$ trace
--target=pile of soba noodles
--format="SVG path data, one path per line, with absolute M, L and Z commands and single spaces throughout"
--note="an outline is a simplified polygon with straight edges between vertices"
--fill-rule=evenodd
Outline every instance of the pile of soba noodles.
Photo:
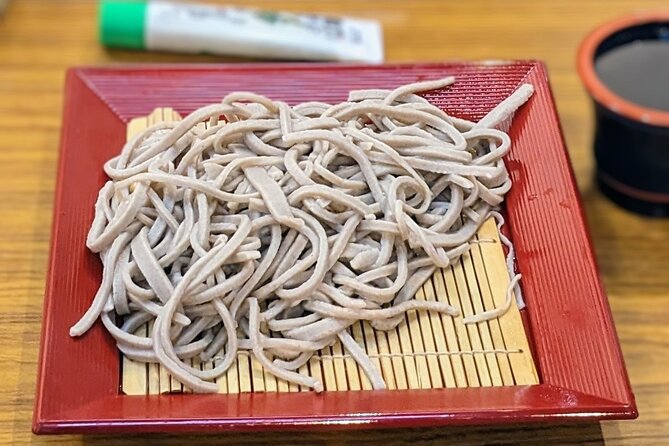
M 85 316 L 70 329 L 71 336 L 82 336 L 99 317 L 126 357 L 139 361 L 158 362 L 186 386 L 198 392 L 217 392 L 213 379 L 225 373 L 240 349 L 247 350 L 275 376 L 320 391 L 324 387 L 318 380 L 295 372 L 317 351 L 339 340 L 377 389 L 385 387 L 381 375 L 347 329 L 363 319 L 379 330 L 392 329 L 403 321 L 405 311 L 426 310 L 458 316 L 459 310 L 443 302 L 414 300 L 415 291 L 439 268 L 448 266 L 466 252 L 483 221 L 494 215 L 511 183 L 502 158 L 510 150 L 509 136 L 496 128 L 532 95 L 532 86 L 524 85 L 477 123 L 452 117 L 414 93 L 446 87 L 455 81 L 452 77 L 385 90 L 351 91 L 347 101 L 333 105 L 313 101 L 292 106 L 251 93 L 231 93 L 220 103 L 200 108 L 178 122 L 161 122 L 136 135 L 104 168 L 110 179 L 100 191 L 86 246 L 100 256 L 104 267 L 101 286 Z M 504 306 L 466 319 L 468 324 L 499 316 L 511 305 L 511 289 Z M 220 359 L 212 370 L 201 370 L 188 364 L 193 357 L 209 360 L 216 355 Z M 150 321 L 153 327 L 148 337 L 133 334 Z

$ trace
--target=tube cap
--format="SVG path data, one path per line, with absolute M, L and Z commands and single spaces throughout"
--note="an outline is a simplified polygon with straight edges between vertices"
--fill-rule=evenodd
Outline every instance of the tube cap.
M 102 44 L 113 47 L 121 47 L 135 49 L 144 49 L 144 33 L 147 2 L 142 1 L 103 0 L 100 2 L 99 19 L 99 37 Z

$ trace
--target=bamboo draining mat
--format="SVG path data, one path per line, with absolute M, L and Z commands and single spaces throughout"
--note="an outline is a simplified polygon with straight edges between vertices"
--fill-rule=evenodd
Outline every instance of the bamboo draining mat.
M 462 319 L 425 311 L 413 311 L 406 314 L 404 323 L 389 332 L 376 331 L 367 323 L 356 323 L 349 331 L 381 371 L 389 389 L 414 389 L 522 385 L 539 383 L 519 311 L 514 304 L 511 309 L 498 319 L 477 324 L 463 325 Z M 494 220 L 490 219 L 482 226 L 477 235 L 478 243 L 453 266 L 437 271 L 416 295 L 416 299 L 444 301 L 458 307 L 465 316 L 502 306 L 509 281 L 504 254 Z M 326 391 L 364 390 L 371 389 L 370 382 L 338 342 L 331 347 L 323 349 L 298 371 L 322 380 Z M 236 361 L 225 375 L 216 380 L 220 393 L 261 392 L 294 392 L 311 390 L 276 378 L 263 370 L 259 362 L 245 351 L 240 351 Z M 139 395 L 191 391 L 176 381 L 162 366 L 135 362 L 124 357 L 122 361 L 122 391 L 129 395 Z M 160 108 L 144 118 L 133 119 L 128 125 L 127 136 L 131 137 L 148 126 L 164 120 L 180 119 L 179 115 L 170 108 Z M 191 365 L 209 370 L 216 364 L 193 359 Z M 147 325 L 139 329 L 137 334 L 146 335 L 151 328 Z

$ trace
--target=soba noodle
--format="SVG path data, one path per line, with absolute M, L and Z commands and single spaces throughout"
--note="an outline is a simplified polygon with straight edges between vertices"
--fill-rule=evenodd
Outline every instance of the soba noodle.
M 510 149 L 509 135 L 497 129 L 532 93 L 531 85 L 524 85 L 477 123 L 452 117 L 414 93 L 448 87 L 455 79 L 449 78 L 407 85 L 394 90 L 351 91 L 347 102 L 334 105 L 312 102 L 292 106 L 251 93 L 231 93 L 219 104 L 202 107 L 180 121 L 158 123 L 141 132 L 124 146 L 121 154 L 104 164 L 109 180 L 100 191 L 86 245 L 101 258 L 104 267 L 101 285 L 87 313 L 69 330 L 72 337 L 84 334 L 99 317 L 127 358 L 161 364 L 178 380 L 196 392 L 217 392 L 213 379 L 225 373 L 241 349 L 249 350 L 269 373 L 320 392 L 323 383 L 296 372 L 315 352 L 338 341 L 358 363 L 376 390 L 385 386 L 382 376 L 346 329 L 360 320 L 368 320 L 376 329 L 389 330 L 400 324 L 406 311 L 427 310 L 458 317 L 459 310 L 443 302 L 413 300 L 415 292 L 439 267 L 448 267 L 470 248 L 473 237 L 487 217 L 494 216 L 511 184 L 502 158 Z M 500 316 L 511 304 L 511 289 L 504 307 L 465 319 L 467 324 Z M 212 370 L 193 369 L 187 360 L 196 356 L 208 361 L 215 355 L 220 359 Z M 132 333 L 151 320 L 154 326 L 148 337 Z

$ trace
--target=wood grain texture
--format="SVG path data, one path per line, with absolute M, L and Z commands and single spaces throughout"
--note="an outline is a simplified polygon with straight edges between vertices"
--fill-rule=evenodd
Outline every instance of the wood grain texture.
M 159 444 L 184 444 L 190 439 L 202 444 L 307 444 L 381 442 L 389 445 L 421 442 L 428 444 L 608 444 L 615 445 L 666 444 L 669 428 L 669 314 L 669 220 L 649 220 L 623 211 L 603 198 L 592 183 L 592 119 L 590 105 L 574 70 L 575 51 L 584 34 L 598 23 L 633 10 L 667 7 L 666 2 L 641 0 L 537 1 L 510 0 L 503 2 L 472 0 L 465 2 L 443 2 L 438 0 L 367 2 L 355 0 L 326 1 L 272 0 L 248 2 L 226 1 L 275 9 L 337 13 L 377 18 L 384 23 L 387 61 L 434 61 L 450 59 L 487 59 L 538 58 L 547 62 L 567 142 L 592 231 L 593 239 L 641 414 L 637 421 L 581 425 L 462 428 L 336 433 L 230 435 L 214 437 L 159 437 Z M 65 68 L 72 65 L 129 62 L 216 62 L 236 60 L 229 58 L 107 51 L 98 46 L 95 1 L 12 0 L 0 21 L 0 191 L 0 358 L 0 444 L 152 444 L 156 437 L 34 437 L 30 431 L 43 292 L 49 237 Z

